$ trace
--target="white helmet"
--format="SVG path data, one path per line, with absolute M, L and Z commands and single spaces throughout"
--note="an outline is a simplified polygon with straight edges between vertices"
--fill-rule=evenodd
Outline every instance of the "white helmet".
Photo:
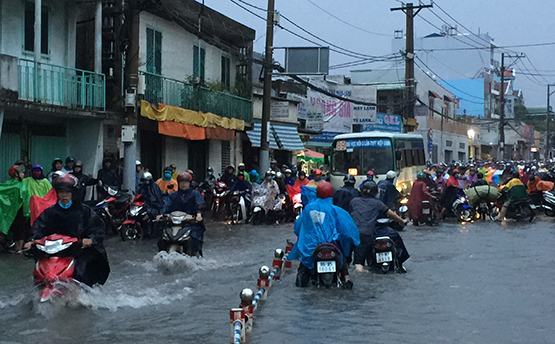
M 135 165 L 138 165 L 136 166 L 141 165 L 142 165 L 142 164 L 140 160 L 136 160 Z
M 391 170 L 386 173 L 386 179 L 395 179 L 397 176 L 396 172 Z
M 153 178 L 152 174 L 149 172 L 144 172 L 142 176 L 142 179 L 147 180 L 152 180 Z

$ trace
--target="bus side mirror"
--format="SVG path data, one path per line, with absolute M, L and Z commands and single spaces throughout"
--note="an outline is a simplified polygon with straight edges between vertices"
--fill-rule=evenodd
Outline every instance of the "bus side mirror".
M 402 156 L 402 155 L 401 151 L 395 151 L 395 157 L 397 161 L 401 160 Z

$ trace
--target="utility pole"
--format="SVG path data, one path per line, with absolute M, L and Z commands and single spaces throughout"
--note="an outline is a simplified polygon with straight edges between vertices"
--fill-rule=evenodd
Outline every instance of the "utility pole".
M 545 159 L 549 159 L 551 154 L 550 141 L 550 116 L 551 110 L 550 101 L 550 97 L 555 91 L 551 92 L 550 90 L 551 86 L 555 86 L 555 84 L 548 84 L 547 87 L 547 98 L 546 119 L 546 140 L 544 157 Z
M 391 11 L 403 11 L 406 16 L 406 33 L 405 64 L 405 88 L 403 93 L 404 105 L 404 113 L 405 131 L 413 131 L 417 125 L 414 119 L 415 87 L 414 72 L 414 17 L 418 14 L 421 9 L 434 7 L 431 5 L 422 5 L 414 6 L 413 3 L 406 3 L 403 7 L 390 8 Z
M 500 96 L 500 110 L 499 133 L 499 145 L 498 143 L 499 151 L 499 155 L 498 159 L 504 160 L 504 156 L 505 134 L 504 130 L 505 120 L 505 99 L 504 95 L 505 91 L 504 81 L 505 69 L 504 63 L 505 53 L 501 53 L 501 64 L 500 71 L 501 75 Z
M 272 78 L 273 64 L 273 41 L 275 5 L 275 0 L 268 0 L 267 11 L 266 40 L 265 49 L 264 72 L 263 97 L 260 148 L 260 157 L 259 161 L 261 174 L 265 173 L 269 167 L 269 154 L 268 131 L 268 124 L 270 119 L 271 113 Z

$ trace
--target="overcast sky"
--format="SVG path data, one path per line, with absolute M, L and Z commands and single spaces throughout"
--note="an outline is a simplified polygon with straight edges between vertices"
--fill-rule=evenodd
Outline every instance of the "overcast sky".
M 290 19 L 320 37 L 346 49 L 370 55 L 382 55 L 391 53 L 391 43 L 394 29 L 404 29 L 406 16 L 401 12 L 391 12 L 388 8 L 400 6 L 400 1 L 388 0 L 275 0 L 277 10 Z M 488 32 L 497 45 L 515 45 L 555 41 L 555 1 L 539 0 L 436 0 L 436 4 L 465 26 L 475 32 Z M 547 46 L 510 48 L 526 54 L 543 76 L 532 76 L 518 75 L 519 70 L 525 72 L 518 64 L 516 86 L 524 91 L 526 106 L 546 106 L 546 82 L 555 83 L 555 45 Z M 263 52 L 264 47 L 265 22 L 242 9 L 229 0 L 204 0 L 206 5 L 256 30 L 255 51 Z M 439 27 L 445 24 L 428 9 L 423 9 L 415 20 L 415 36 L 419 37 L 438 31 L 421 19 L 424 18 Z M 274 46 L 306 46 L 310 44 L 277 27 L 274 39 Z M 344 56 L 331 52 L 330 65 L 351 61 L 352 57 Z M 467 32 L 436 7 L 433 11 L 446 21 L 458 26 L 460 31 Z M 364 30 L 354 28 L 331 16 L 315 6 L 312 2 L 338 17 Z M 242 0 L 266 9 L 267 0 Z M 282 25 L 307 37 L 310 37 L 282 19 Z M 529 61 L 523 60 L 530 73 L 536 73 Z M 362 68 L 373 68 L 381 65 L 371 64 Z M 264 17 L 264 12 L 249 8 Z

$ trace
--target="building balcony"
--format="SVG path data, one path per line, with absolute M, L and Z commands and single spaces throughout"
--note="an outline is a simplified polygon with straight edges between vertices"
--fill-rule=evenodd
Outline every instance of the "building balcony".
M 75 110 L 94 111 L 104 111 L 106 98 L 105 91 L 105 75 L 83 70 L 44 63 L 35 63 L 34 61 L 25 59 L 17 59 L 17 84 L 18 100 L 49 105 L 59 106 Z
M 152 103 L 161 103 L 180 107 L 192 110 L 212 113 L 224 117 L 240 119 L 246 122 L 252 122 L 252 101 L 226 92 L 215 91 L 202 86 L 198 86 L 182 81 L 147 72 L 139 71 L 140 75 L 144 78 L 144 99 Z

